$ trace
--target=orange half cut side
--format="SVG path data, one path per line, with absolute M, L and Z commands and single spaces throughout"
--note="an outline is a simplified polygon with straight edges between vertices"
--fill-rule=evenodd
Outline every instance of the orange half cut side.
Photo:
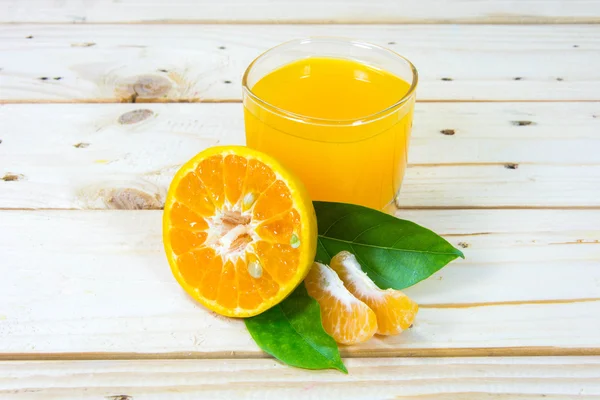
M 276 160 L 260 152 L 241 146 L 212 147 L 200 153 L 181 167 L 174 177 L 168 192 L 163 215 L 163 241 L 168 261 L 176 279 L 188 294 L 208 308 L 220 314 L 233 317 L 249 317 L 260 313 L 277 304 L 293 291 L 309 272 L 316 250 L 317 231 L 316 218 L 311 200 L 303 184 Z

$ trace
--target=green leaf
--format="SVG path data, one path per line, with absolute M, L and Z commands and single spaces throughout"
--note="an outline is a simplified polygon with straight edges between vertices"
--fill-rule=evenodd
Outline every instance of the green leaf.
M 336 342 L 325 331 L 322 325 L 319 305 L 307 292 L 303 283 L 288 297 L 279 304 L 256 316 L 244 319 L 246 326 L 252 337 L 261 349 L 283 362 L 292 366 L 310 369 L 327 369 L 332 368 L 348 373 L 341 359 Z
M 328 264 L 333 256 L 344 249 L 354 254 L 368 276 L 381 288 L 403 289 L 425 279 L 459 256 L 464 258 L 463 253 L 437 234 L 417 224 L 365 207 L 342 203 L 314 202 L 318 225 L 318 245 L 315 260 Z

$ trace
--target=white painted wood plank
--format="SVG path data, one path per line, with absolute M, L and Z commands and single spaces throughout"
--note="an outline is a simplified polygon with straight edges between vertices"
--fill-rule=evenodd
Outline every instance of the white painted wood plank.
M 176 105 L 154 104 L 109 104 L 103 105 L 79 104 L 75 105 L 5 105 L 0 108 L 0 122 L 5 128 L 0 134 L 0 208 L 115 208 L 123 205 L 108 202 L 113 189 L 136 189 L 141 191 L 148 208 L 159 208 L 171 179 L 178 166 L 203 149 L 216 144 L 244 144 L 244 131 L 241 104 L 184 104 Z M 408 170 L 399 201 L 403 207 L 443 207 L 600 206 L 600 103 L 417 103 L 414 128 L 409 157 L 412 166 Z M 146 110 L 147 119 L 133 124 L 121 124 L 123 115 L 136 110 Z M 454 135 L 443 135 L 441 130 L 452 130 Z M 14 182 L 1 179 L 8 176 L 16 177 Z M 532 122 L 519 127 L 515 121 Z
M 131 101 L 132 87 L 137 82 L 155 81 L 153 92 L 146 90 L 138 94 L 137 101 L 182 101 L 239 100 L 241 95 L 241 77 L 247 65 L 260 53 L 281 42 L 298 37 L 330 35 L 352 37 L 388 46 L 411 59 L 419 70 L 420 82 L 417 95 L 420 100 L 600 100 L 600 25 L 550 25 L 516 26 L 472 25 L 338 25 L 334 27 L 325 25 L 178 25 L 0 25 L 0 49 L 3 55 L 0 76 L 0 101 L 105 102 Z
M 507 1 L 493 0 L 479 1 L 457 0 L 428 0 L 416 2 L 385 0 L 366 1 L 362 0 L 290 0 L 282 1 L 254 0 L 250 1 L 224 0 L 218 2 L 206 0 L 175 0 L 167 2 L 159 0 L 88 0 L 84 1 L 70 0 L 2 0 L 4 11 L 0 17 L 0 22 L 59 22 L 63 23 L 148 22 L 236 22 L 289 23 L 307 22 L 320 23 L 471 23 L 504 23 L 595 22 L 600 19 L 600 5 L 594 0 L 547 0 L 542 2 L 534 0 L 517 0 Z
M 0 277 L 0 355 L 56 353 L 176 353 L 180 356 L 257 356 L 261 354 L 240 321 L 216 316 L 188 298 L 172 277 L 161 247 L 161 211 L 1 211 L 0 216 Z M 343 349 L 344 354 L 433 355 L 444 348 L 456 351 L 473 348 L 471 355 L 492 355 L 490 348 L 503 348 L 515 355 L 526 355 L 534 348 L 552 355 L 564 348 L 574 351 L 600 351 L 599 289 L 600 285 L 600 210 L 452 210 L 448 211 L 403 211 L 400 216 L 422 224 L 444 235 L 454 244 L 463 247 L 467 258 L 453 263 L 428 280 L 406 291 L 422 306 L 413 328 L 401 336 L 373 339 L 363 345 Z
M 335 371 L 307 371 L 284 366 L 273 360 L 186 360 L 7 362 L 0 362 L 0 396 L 5 400 L 45 399 L 108 399 L 121 400 L 144 399 L 232 399 L 236 398 L 285 399 L 323 399 L 327 398 L 366 399 L 484 400 L 489 399 L 531 400 L 535 399 L 570 400 L 575 397 L 585 399 L 600 399 L 600 357 L 527 357 L 519 358 L 501 357 L 497 358 L 409 358 L 387 359 L 349 359 L 345 361 L 350 373 L 345 375 Z

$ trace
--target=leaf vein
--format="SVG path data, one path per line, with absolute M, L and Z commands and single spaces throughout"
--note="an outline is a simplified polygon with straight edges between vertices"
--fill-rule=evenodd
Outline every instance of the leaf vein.
M 399 242 L 405 238 L 405 236 L 400 236 L 391 246 L 392 248 L 396 248 L 394 246 Z
M 362 243 L 355 243 L 351 241 L 330 237 L 319 235 L 320 238 L 326 240 L 330 240 L 339 242 L 347 244 L 352 246 L 354 244 L 358 246 L 367 247 L 386 250 L 404 252 L 419 253 L 439 255 L 454 255 L 458 257 L 457 253 L 451 252 L 441 252 L 422 250 L 414 250 L 393 248 L 384 246 L 379 246 Z
M 351 212 L 351 213 L 346 214 L 339 218 L 330 225 L 323 234 L 324 235 L 325 235 L 340 221 L 350 216 L 356 214 Z
M 384 224 L 382 223 L 381 223 L 366 229 L 358 234 L 358 235 L 351 240 L 353 242 L 355 242 L 359 237 L 367 232 L 380 227 Z
M 331 259 L 332 257 L 331 255 L 321 240 L 318 240 L 318 245 L 320 245 L 323 249 L 329 258 Z

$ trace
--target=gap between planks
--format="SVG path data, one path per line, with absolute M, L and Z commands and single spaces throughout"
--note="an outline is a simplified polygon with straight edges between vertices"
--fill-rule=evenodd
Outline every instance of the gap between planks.
M 442 357 L 516 357 L 571 356 L 600 356 L 600 348 L 571 348 L 544 346 L 471 348 L 448 348 L 378 349 L 358 350 L 346 351 L 342 345 L 340 351 L 343 358 L 391 358 L 402 357 L 419 358 Z M 0 353 L 0 361 L 45 361 L 68 360 L 159 360 L 208 359 L 218 360 L 235 359 L 256 359 L 273 358 L 266 353 L 260 352 L 223 351 L 207 353 L 199 352 L 136 353 L 132 352 L 88 352 L 66 353 Z
M 419 308 L 464 308 L 483 307 L 496 306 L 536 304 L 563 304 L 580 303 L 600 301 L 600 298 L 579 298 L 577 299 L 557 299 L 537 300 L 515 301 L 482 302 L 468 303 L 443 303 L 419 304 Z M 599 244 L 595 242 L 579 242 L 582 244 Z
M 424 309 L 435 309 L 464 308 L 487 307 L 515 305 L 535 305 L 558 304 L 565 304 L 584 303 L 600 301 L 600 297 L 592 297 L 588 298 L 562 299 L 529 300 L 506 301 L 484 302 L 458 303 L 424 303 L 419 304 L 419 308 Z M 558 244 L 600 244 L 597 242 L 574 242 L 572 243 L 555 243 Z M 470 235 L 461 235 L 463 236 L 472 236 Z M 461 236 L 459 235 L 452 235 L 455 236 Z M 448 236 L 453 236 L 451 235 L 445 235 Z

